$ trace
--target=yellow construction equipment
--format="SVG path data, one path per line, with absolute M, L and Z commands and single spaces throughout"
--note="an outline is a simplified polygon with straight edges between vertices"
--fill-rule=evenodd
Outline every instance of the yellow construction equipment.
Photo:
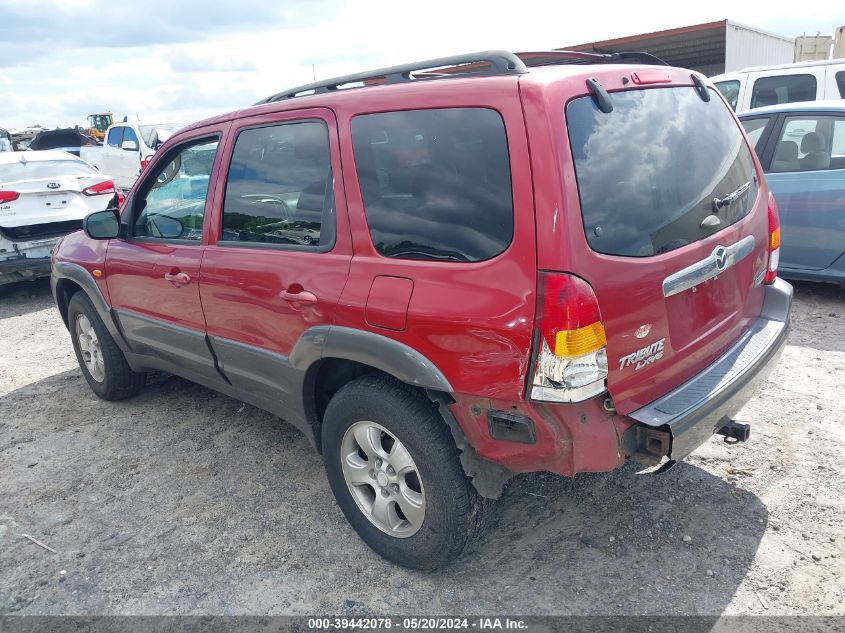
M 104 141 L 105 131 L 114 123 L 113 113 L 109 112 L 103 113 L 96 113 L 88 115 L 89 126 L 85 131 L 86 134 L 95 138 L 100 141 Z

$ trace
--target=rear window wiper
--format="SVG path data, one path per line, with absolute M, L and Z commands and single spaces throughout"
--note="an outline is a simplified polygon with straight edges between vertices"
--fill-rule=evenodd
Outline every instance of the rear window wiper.
M 722 208 L 730 205 L 747 191 L 749 190 L 752 185 L 752 181 L 748 181 L 722 198 L 716 197 L 713 200 L 713 209 L 717 212 Z

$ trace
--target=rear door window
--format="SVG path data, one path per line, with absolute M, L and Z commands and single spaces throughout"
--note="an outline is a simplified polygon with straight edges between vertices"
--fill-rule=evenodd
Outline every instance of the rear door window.
M 223 209 L 221 241 L 328 250 L 334 244 L 335 226 L 328 131 L 324 122 L 311 120 L 287 123 L 243 130 L 237 137 L 229 170 Z
M 754 83 L 751 98 L 751 108 L 755 108 L 770 105 L 795 102 L 816 100 L 817 90 L 817 81 L 815 76 L 810 74 L 794 74 L 759 78 Z
M 511 242 L 513 234 L 513 207 L 509 158 L 504 123 L 497 111 L 485 108 L 448 108 L 379 113 L 356 116 L 352 122 L 352 139 L 360 187 L 373 244 L 381 255 L 394 258 L 468 262 L 486 260 L 503 252 Z
M 834 169 L 842 169 L 845 165 L 845 131 L 843 118 L 827 115 L 794 115 L 786 117 L 776 148 L 775 158 L 772 162 L 771 172 L 814 171 Z
M 612 92 L 613 109 L 609 114 L 600 111 L 590 96 L 575 99 L 566 106 L 566 117 L 587 240 L 595 251 L 614 255 L 647 256 L 670 251 L 701 239 L 736 222 L 747 214 L 756 197 L 757 187 L 751 153 L 731 112 L 720 99 L 702 100 L 692 87 L 675 87 Z M 719 223 L 702 221 L 714 214 Z M 722 203 L 717 211 L 714 201 L 717 197 Z

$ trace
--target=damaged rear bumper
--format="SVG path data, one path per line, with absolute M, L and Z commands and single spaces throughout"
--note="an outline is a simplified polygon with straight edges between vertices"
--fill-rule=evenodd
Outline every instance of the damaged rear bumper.
M 638 423 L 626 431 L 624 442 L 630 453 L 644 461 L 650 458 L 656 461 L 667 455 L 673 462 L 684 458 L 718 431 L 730 423 L 733 417 L 751 397 L 775 366 L 785 345 L 789 327 L 789 317 L 792 300 L 792 286 L 780 278 L 773 285 L 767 286 L 762 313 L 745 334 L 724 354 L 705 370 L 661 398 L 629 414 Z
M 8 257 L 9 253 L 0 253 L 0 284 L 29 280 L 50 275 L 51 269 L 51 251 L 60 238 L 55 238 L 27 243 L 13 244 L 15 256 Z

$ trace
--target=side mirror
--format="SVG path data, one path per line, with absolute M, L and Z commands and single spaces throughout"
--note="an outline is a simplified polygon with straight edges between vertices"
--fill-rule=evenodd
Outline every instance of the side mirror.
M 118 212 L 114 209 L 106 209 L 106 210 L 94 212 L 85 217 L 83 221 L 83 230 L 88 237 L 95 240 L 105 240 L 117 238 L 119 233 L 120 225 Z
M 127 141 L 123 141 L 121 145 L 121 149 L 128 151 L 138 151 L 139 147 L 137 141 L 128 140 Z
M 148 221 L 150 226 L 158 233 L 157 237 L 168 239 L 177 239 L 181 237 L 184 229 L 182 222 L 175 218 L 163 215 L 155 215 L 149 217 Z

